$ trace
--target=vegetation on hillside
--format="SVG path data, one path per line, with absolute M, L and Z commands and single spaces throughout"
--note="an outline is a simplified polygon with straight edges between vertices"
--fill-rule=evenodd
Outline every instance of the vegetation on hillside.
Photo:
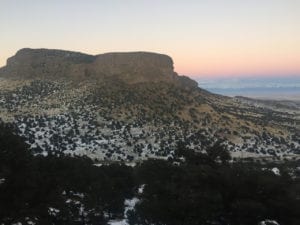
M 19 222 L 23 224 L 107 224 L 109 220 L 123 217 L 125 199 L 131 198 L 138 195 L 139 201 L 134 210 L 128 211 L 128 220 L 130 225 L 145 225 L 156 224 L 175 225 L 212 224 L 249 225 L 256 224 L 266 219 L 276 220 L 279 224 L 290 225 L 300 224 L 300 180 L 295 169 L 298 164 L 285 164 L 277 165 L 280 171 L 280 176 L 270 170 L 276 165 L 251 163 L 228 163 L 229 155 L 221 145 L 216 145 L 209 149 L 207 154 L 194 153 L 192 150 L 186 149 L 183 143 L 179 144 L 174 158 L 168 161 L 160 160 L 147 160 L 134 167 L 114 163 L 109 165 L 95 166 L 93 161 L 87 158 L 73 157 L 52 154 L 45 157 L 32 155 L 27 146 L 21 138 L 13 134 L 12 129 L 4 125 L 0 126 L 0 224 L 11 224 Z M 144 185 L 143 193 L 138 194 L 137 190 L 140 185 Z

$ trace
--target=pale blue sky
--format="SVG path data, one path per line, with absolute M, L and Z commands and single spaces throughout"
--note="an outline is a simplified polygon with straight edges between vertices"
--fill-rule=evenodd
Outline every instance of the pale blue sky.
M 0 0 L 0 66 L 4 65 L 6 58 L 14 54 L 19 49 L 24 47 L 39 48 L 52 48 L 72 50 L 93 54 L 115 51 L 153 51 L 167 54 L 173 57 L 176 69 L 179 73 L 188 75 L 219 76 L 233 75 L 237 76 L 257 74 L 270 75 L 300 74 L 300 1 L 296 0 L 172 0 L 53 0 Z

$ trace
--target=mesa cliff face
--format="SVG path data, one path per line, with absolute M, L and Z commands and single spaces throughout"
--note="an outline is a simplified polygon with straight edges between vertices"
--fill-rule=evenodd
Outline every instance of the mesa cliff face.
M 77 65 L 89 63 L 93 61 L 95 57 L 79 53 L 59 50 L 37 49 L 30 49 L 26 48 L 18 51 L 14 56 L 10 57 L 7 61 L 7 65 L 0 70 L 0 75 L 4 76 L 8 78 L 23 79 L 50 79 L 67 78 L 71 76 L 75 77 L 79 75 L 80 71 L 76 73 L 76 69 Z
M 192 87 L 197 87 L 197 83 L 186 77 L 178 76 L 173 69 L 173 61 L 169 56 L 161 54 L 145 52 L 113 53 L 102 54 L 94 56 L 81 53 L 61 50 L 37 49 L 30 49 L 26 48 L 18 51 L 15 56 L 8 59 L 6 67 L 0 68 L 0 75 L 9 78 L 34 79 L 70 79 L 79 81 L 87 79 L 94 79 L 99 80 L 108 79 L 115 79 L 129 83 L 152 82 L 167 82 Z

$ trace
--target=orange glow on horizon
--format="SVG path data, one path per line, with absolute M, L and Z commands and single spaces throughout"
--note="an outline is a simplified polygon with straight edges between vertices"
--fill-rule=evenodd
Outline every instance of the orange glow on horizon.
M 267 0 L 241 1 L 231 0 L 209 1 L 173 1 L 169 0 L 161 1 L 148 1 L 132 0 L 130 4 L 126 1 L 93 1 L 89 2 L 60 0 L 50 1 L 25 1 L 11 0 L 9 1 L 1 1 L 1 18 L 0 67 L 4 66 L 8 57 L 12 56 L 20 49 L 24 47 L 58 49 L 77 51 L 93 55 L 110 52 L 148 51 L 166 54 L 173 58 L 175 71 L 179 74 L 190 76 L 234 77 L 253 76 L 300 76 L 300 0 Z
M 255 53 L 249 54 L 240 51 L 238 54 L 229 54 L 221 51 L 214 54 L 195 55 L 188 57 L 174 57 L 174 63 L 175 71 L 180 74 L 194 76 L 241 76 L 262 75 L 266 76 L 287 75 L 295 75 L 300 76 L 300 54 L 287 52 L 283 52 L 280 54 L 272 54 L 272 51 L 263 53 L 259 51 Z

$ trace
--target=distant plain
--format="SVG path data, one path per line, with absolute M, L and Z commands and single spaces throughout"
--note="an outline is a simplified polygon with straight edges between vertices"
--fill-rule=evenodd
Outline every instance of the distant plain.
M 211 92 L 223 95 L 232 97 L 237 96 L 242 96 L 246 97 L 259 99 L 278 100 L 287 100 L 300 102 L 300 78 L 298 77 L 280 78 L 282 77 L 261 77 L 259 78 L 198 78 L 197 81 L 200 87 L 205 89 Z

